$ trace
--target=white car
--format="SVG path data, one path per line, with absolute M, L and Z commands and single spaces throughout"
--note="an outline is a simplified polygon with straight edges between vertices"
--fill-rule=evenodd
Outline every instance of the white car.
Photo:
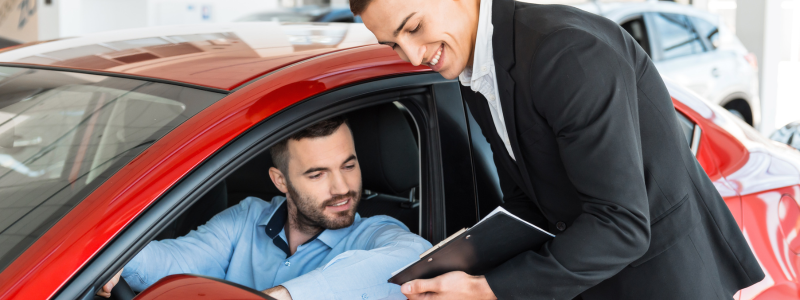
M 631 34 L 651 57 L 661 75 L 670 79 L 690 89 L 709 100 L 722 106 L 754 127 L 758 128 L 761 115 L 757 63 L 754 55 L 748 52 L 738 39 L 723 23 L 719 16 L 684 5 L 663 1 L 649 1 L 637 3 L 603 3 L 597 2 L 574 5 L 580 8 L 606 17 L 618 23 Z

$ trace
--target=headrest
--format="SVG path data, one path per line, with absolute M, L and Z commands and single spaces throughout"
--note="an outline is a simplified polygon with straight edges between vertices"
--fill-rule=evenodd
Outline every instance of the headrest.
M 347 115 L 354 136 L 356 151 L 361 167 L 363 188 L 378 192 L 405 196 L 408 191 L 419 184 L 419 151 L 409 122 L 398 107 L 392 103 L 388 103 L 356 111 Z

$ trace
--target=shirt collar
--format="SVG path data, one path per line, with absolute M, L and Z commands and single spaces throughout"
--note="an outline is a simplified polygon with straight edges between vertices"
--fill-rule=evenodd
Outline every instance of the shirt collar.
M 286 204 L 286 198 L 281 196 L 275 196 L 271 201 L 273 205 L 278 205 L 277 209 L 271 211 L 265 210 L 260 219 L 257 226 L 264 226 L 266 234 L 272 239 L 274 239 L 280 233 L 284 226 L 286 222 L 288 216 Z
M 272 239 L 279 236 L 280 232 L 283 231 L 288 215 L 288 211 L 285 197 L 277 196 L 272 199 L 272 203 L 279 206 L 273 212 L 265 211 L 258 223 L 258 226 L 264 226 L 264 229 L 269 238 Z M 343 228 L 334 230 L 326 229 L 313 238 L 309 239 L 305 244 L 309 243 L 317 238 L 328 246 L 332 248 L 352 232 L 354 225 L 359 224 L 361 219 L 359 214 L 356 213 L 353 225 Z
M 475 84 L 476 79 L 488 74 L 494 67 L 492 41 L 493 30 L 492 19 L 492 0 L 481 0 L 479 11 L 479 20 L 474 52 L 473 63 L 473 67 L 467 67 L 459 76 L 459 80 L 463 86 L 471 86 Z M 474 90 L 478 87 L 474 87 Z

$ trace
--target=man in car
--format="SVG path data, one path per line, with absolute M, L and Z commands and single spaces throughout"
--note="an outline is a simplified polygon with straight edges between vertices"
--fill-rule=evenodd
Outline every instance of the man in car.
M 259 290 L 278 299 L 405 299 L 398 286 L 387 282 L 392 272 L 417 259 L 431 244 L 417 235 L 410 233 L 404 224 L 388 216 L 361 218 L 355 213 L 361 197 L 361 172 L 351 132 L 344 117 L 334 117 L 311 126 L 278 143 L 270 149 L 275 166 L 269 170 L 272 182 L 286 197 L 276 196 L 269 202 L 253 197 L 249 197 L 215 216 L 205 224 L 185 236 L 172 240 L 152 241 L 127 264 L 120 273 L 134 290 L 141 291 L 161 278 L 171 274 L 190 273 L 221 278 Z M 119 278 L 118 274 L 97 293 L 107 297 Z
M 402 290 L 411 299 L 615 299 L 731 299 L 738 290 L 760 281 L 765 276 L 730 211 L 688 147 L 667 88 L 647 54 L 623 28 L 608 19 L 568 6 L 524 3 L 511 0 L 349 0 L 352 10 L 381 43 L 392 47 L 401 58 L 415 65 L 427 65 L 447 79 L 460 78 L 461 94 L 493 150 L 506 206 L 509 211 L 557 234 L 540 248 L 528 250 L 485 274 L 450 273 L 428 280 L 416 280 L 403 285 Z

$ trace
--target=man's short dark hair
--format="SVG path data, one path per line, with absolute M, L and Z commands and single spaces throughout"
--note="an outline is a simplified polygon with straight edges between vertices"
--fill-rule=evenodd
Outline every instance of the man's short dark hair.
M 369 4 L 373 1 L 371 0 L 349 0 L 351 11 L 354 15 L 361 15 Z
M 288 163 L 289 159 L 288 142 L 291 139 L 297 141 L 306 138 L 314 138 L 330 136 L 343 124 L 347 124 L 347 119 L 343 116 L 337 116 L 319 122 L 307 127 L 272 146 L 270 152 L 274 165 L 287 177 Z

